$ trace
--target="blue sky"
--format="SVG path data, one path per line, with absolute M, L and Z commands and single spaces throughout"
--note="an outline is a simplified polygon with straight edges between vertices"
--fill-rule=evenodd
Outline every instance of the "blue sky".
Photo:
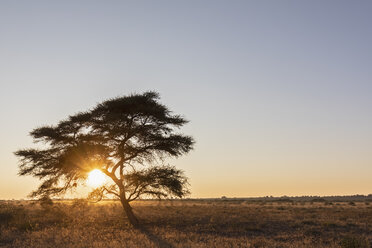
M 17 177 L 17 161 L 12 152 L 18 149 L 33 145 L 28 132 L 37 126 L 55 123 L 73 113 L 93 107 L 97 103 L 110 97 L 149 90 L 156 90 L 161 94 L 162 102 L 191 121 L 182 131 L 195 137 L 197 143 L 194 151 L 181 159 L 169 162 L 183 169 L 190 178 L 192 197 L 291 195 L 371 194 L 372 154 L 372 96 L 372 48 L 372 4 L 368 1 L 0 1 L 0 98 L 2 122 L 0 133 L 0 198 L 23 198 L 38 184 L 35 179 Z

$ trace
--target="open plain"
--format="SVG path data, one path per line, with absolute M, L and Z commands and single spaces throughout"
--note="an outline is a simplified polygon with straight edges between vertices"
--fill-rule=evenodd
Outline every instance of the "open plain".
M 52 204 L 47 202 L 42 203 L 30 201 L 3 201 L 0 206 L 0 247 L 69 247 L 73 248 L 96 247 L 240 247 L 370 247 L 372 239 L 372 205 L 369 201 L 351 202 L 307 201 L 268 201 L 226 200 L 213 200 L 138 201 L 133 204 L 133 208 L 141 223 L 141 228 L 134 228 L 129 225 L 123 214 L 121 204 L 116 201 L 104 201 L 97 203 L 91 203 L 84 200 L 56 201 Z

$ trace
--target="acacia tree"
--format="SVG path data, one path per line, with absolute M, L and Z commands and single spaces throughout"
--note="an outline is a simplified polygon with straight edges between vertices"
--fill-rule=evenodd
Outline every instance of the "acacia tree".
M 159 103 L 159 94 L 155 92 L 146 92 L 142 94 L 136 94 L 110 99 L 99 104 L 91 110 L 73 115 L 53 126 L 45 126 L 34 129 L 30 134 L 36 143 L 41 143 L 40 147 L 36 148 L 19 150 L 14 153 L 20 158 L 19 169 L 19 175 L 31 175 L 39 178 L 42 182 L 38 189 L 30 193 L 31 197 L 43 197 L 63 194 L 69 189 L 76 187 L 79 183 L 83 183 L 87 177 L 87 173 L 95 169 L 99 169 L 111 179 L 109 183 L 94 190 L 90 195 L 99 199 L 108 194 L 119 198 L 130 223 L 138 226 L 138 220 L 133 213 L 130 202 L 146 195 L 159 198 L 173 196 L 181 198 L 187 194 L 187 180 L 182 171 L 172 166 L 158 165 L 168 157 L 178 157 L 189 152 L 193 147 L 193 138 L 176 132 L 177 129 L 188 122 L 182 116 L 173 114 L 166 106 Z

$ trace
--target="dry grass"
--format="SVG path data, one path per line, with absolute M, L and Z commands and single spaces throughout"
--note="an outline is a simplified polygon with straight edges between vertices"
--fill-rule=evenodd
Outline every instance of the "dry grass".
M 358 202 L 353 205 L 347 202 L 328 204 L 324 203 L 296 202 L 268 202 L 254 203 L 246 201 L 144 201 L 134 203 L 133 207 L 143 226 L 141 229 L 134 229 L 128 225 L 118 202 L 104 202 L 96 204 L 91 204 L 84 201 L 62 202 L 57 202 L 52 205 L 42 205 L 37 203 L 25 202 L 3 202 L 0 206 L 0 247 L 51 247 L 55 248 L 64 247 L 136 247 L 347 247 L 369 247 L 372 240 L 372 205 L 368 205 L 362 202 Z

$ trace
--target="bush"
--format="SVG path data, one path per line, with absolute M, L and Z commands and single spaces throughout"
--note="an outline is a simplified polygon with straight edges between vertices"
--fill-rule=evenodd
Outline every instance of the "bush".
M 0 206 L 0 226 L 4 226 L 8 227 L 11 226 L 15 227 L 20 230 L 26 230 L 30 229 L 30 226 L 29 217 L 26 212 L 24 208 L 20 206 L 16 206 L 12 205 L 14 206 Z
M 0 210 L 0 226 L 4 225 L 8 225 L 14 218 L 14 216 L 12 212 L 4 210 Z
M 323 203 L 327 201 L 323 198 L 315 198 L 310 201 L 312 202 L 317 202 L 322 203 L 323 201 Z
M 42 197 L 39 201 L 39 202 L 42 207 L 42 208 L 47 209 L 51 207 L 52 205 L 53 207 L 53 202 L 51 198 L 49 196 L 46 196 Z
M 362 237 L 352 236 L 347 236 L 346 238 L 345 236 L 341 242 L 341 247 L 344 248 L 370 248 L 370 246 L 369 241 Z
M 72 203 L 72 206 L 73 208 L 84 209 L 88 206 L 88 201 L 85 199 L 74 199 Z

